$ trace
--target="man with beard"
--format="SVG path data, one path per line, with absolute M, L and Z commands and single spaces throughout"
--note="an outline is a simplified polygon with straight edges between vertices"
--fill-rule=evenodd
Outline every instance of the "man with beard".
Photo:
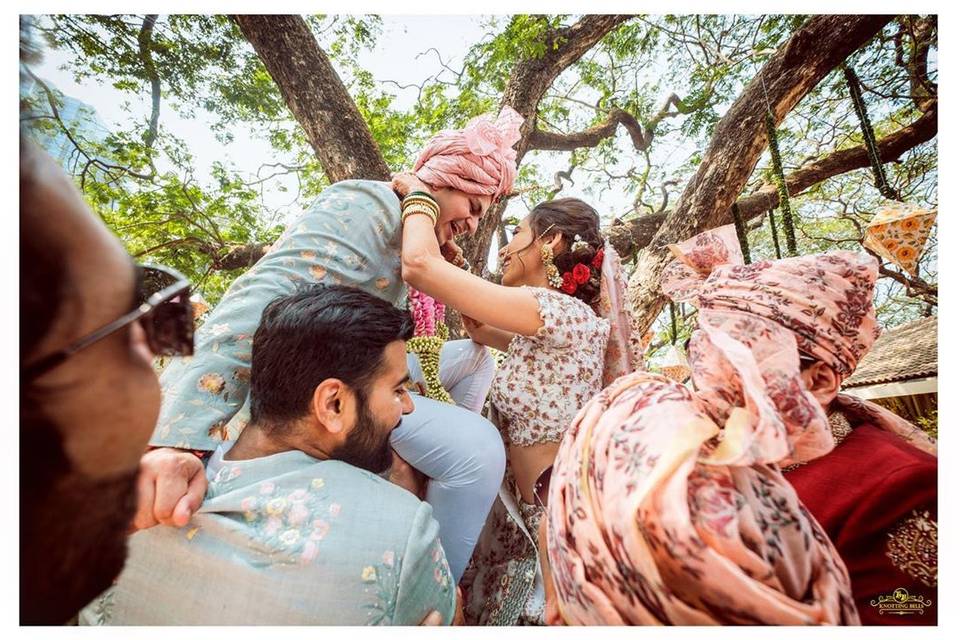
M 167 269 L 136 267 L 121 245 L 87 207 L 71 181 L 54 161 L 25 138 L 20 139 L 20 620 L 22 624 L 62 624 L 111 583 L 122 568 L 126 551 L 126 533 L 135 511 L 138 464 L 158 416 L 161 390 L 151 362 L 154 354 L 188 354 L 192 352 L 192 318 L 188 296 L 189 281 Z
M 206 467 L 208 487 L 203 504 L 186 528 L 154 527 L 132 536 L 130 558 L 115 587 L 85 608 L 81 621 L 92 624 L 153 625 L 226 624 L 416 624 L 435 609 L 448 624 L 454 615 L 456 593 L 430 506 L 379 476 L 391 466 L 390 434 L 414 408 L 406 387 L 409 379 L 404 341 L 413 336 L 411 316 L 376 296 L 351 287 L 315 285 L 270 302 L 253 337 L 250 389 L 252 419 L 236 441 L 221 444 Z

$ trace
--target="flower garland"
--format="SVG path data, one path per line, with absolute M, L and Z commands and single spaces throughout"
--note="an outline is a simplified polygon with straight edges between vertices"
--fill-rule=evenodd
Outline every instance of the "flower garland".
M 437 401 L 453 404 L 453 399 L 441 383 L 439 375 L 440 352 L 449 334 L 448 329 L 444 323 L 445 305 L 420 291 L 410 288 L 408 296 L 411 315 L 415 323 L 414 337 L 406 342 L 407 352 L 417 354 L 426 384 L 426 396 Z

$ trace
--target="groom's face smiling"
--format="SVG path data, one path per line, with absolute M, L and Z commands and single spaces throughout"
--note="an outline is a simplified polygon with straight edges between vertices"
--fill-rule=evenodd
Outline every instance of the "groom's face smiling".
M 432 191 L 441 211 L 435 229 L 440 246 L 462 235 L 473 235 L 477 229 L 480 219 L 490 208 L 493 196 L 468 194 L 448 187 L 443 187 Z

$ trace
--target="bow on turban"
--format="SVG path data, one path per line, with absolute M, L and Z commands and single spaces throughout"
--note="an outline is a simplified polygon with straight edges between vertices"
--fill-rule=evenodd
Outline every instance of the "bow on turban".
M 418 178 L 433 186 L 447 186 L 473 195 L 490 195 L 495 199 L 509 192 L 517 175 L 516 152 L 512 147 L 520 138 L 520 127 L 524 120 L 514 109 L 505 105 L 495 121 L 489 114 L 471 119 L 463 129 L 441 131 L 428 141 L 415 164 L 414 171 Z

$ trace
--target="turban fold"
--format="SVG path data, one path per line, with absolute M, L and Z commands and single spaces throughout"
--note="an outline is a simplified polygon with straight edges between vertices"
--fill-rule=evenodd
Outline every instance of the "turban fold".
M 878 268 L 874 259 L 849 251 L 743 265 L 734 229 L 727 226 L 670 247 L 676 259 L 664 270 L 663 292 L 698 307 L 698 326 L 688 347 L 694 391 L 660 375 L 640 371 L 616 380 L 582 409 L 558 450 L 550 491 L 548 522 L 548 549 L 561 612 L 570 624 L 858 624 L 847 570 L 827 535 L 802 504 L 779 467 L 823 456 L 835 446 L 826 413 L 801 380 L 798 348 L 848 376 L 878 335 L 871 299 Z
M 415 164 L 414 173 L 424 182 L 433 186 L 447 186 L 473 195 L 491 195 L 495 200 L 509 192 L 517 175 L 516 152 L 512 147 L 520 140 L 520 127 L 525 119 L 510 106 L 504 106 L 496 120 L 487 114 L 471 119 L 463 129 L 441 131 L 428 141 Z

